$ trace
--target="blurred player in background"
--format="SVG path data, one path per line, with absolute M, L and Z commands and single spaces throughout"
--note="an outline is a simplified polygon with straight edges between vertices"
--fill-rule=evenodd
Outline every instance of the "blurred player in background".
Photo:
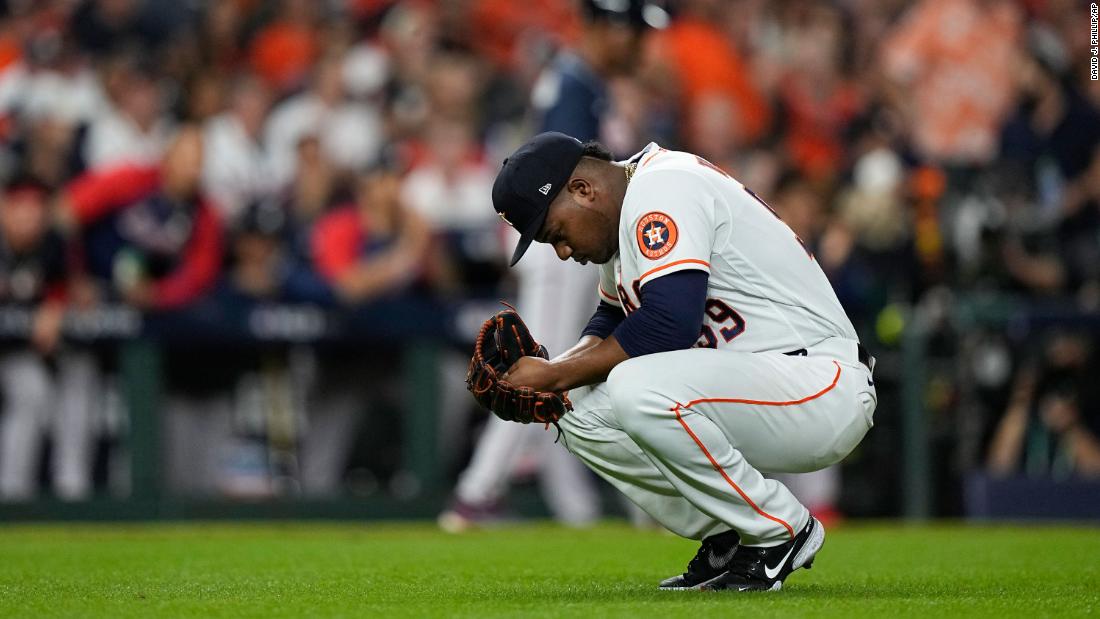
M 0 500 L 27 500 L 35 495 L 44 430 L 49 429 L 52 440 L 51 476 L 56 494 L 67 499 L 83 498 L 89 490 L 89 411 L 70 398 L 57 399 L 59 363 L 67 369 L 68 360 L 61 364 L 59 348 L 66 293 L 66 251 L 64 241 L 49 224 L 48 195 L 46 187 L 30 179 L 17 179 L 9 185 L 0 202 L 0 303 L 32 312 L 31 342 L 6 342 L 0 350 L 0 387 L 3 393 L 3 407 L 0 426 Z
M 585 23 L 576 49 L 563 49 L 536 82 L 532 94 L 532 106 L 541 117 L 540 131 L 560 131 L 585 140 L 601 139 L 604 120 L 610 106 L 607 80 L 633 72 L 644 30 L 658 24 L 652 11 L 661 9 L 643 0 L 622 1 L 586 0 L 581 4 Z M 440 527 L 450 531 L 459 531 L 500 518 L 500 503 L 514 469 L 524 456 L 535 454 L 539 464 L 539 479 L 543 497 L 554 516 L 561 522 L 577 526 L 587 525 L 600 516 L 599 497 L 593 480 L 583 465 L 564 449 L 552 448 L 552 440 L 538 428 L 510 424 L 491 416 L 478 442 L 469 466 L 460 474 L 451 506 L 439 518 Z M 524 262 L 517 270 L 519 279 L 518 306 L 530 328 L 554 355 L 573 346 L 591 314 L 590 292 L 598 286 L 597 269 L 560 261 L 549 246 L 533 247 Z

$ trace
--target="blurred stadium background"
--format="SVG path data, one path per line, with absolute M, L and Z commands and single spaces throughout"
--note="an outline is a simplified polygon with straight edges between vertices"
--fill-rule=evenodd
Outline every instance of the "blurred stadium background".
M 220 0 L 6 0 L 0 4 L 0 521 L 54 519 L 305 518 L 432 518 L 443 508 L 486 420 L 461 384 L 474 329 L 500 299 L 514 299 L 517 285 L 505 265 L 513 241 L 491 209 L 490 187 L 501 158 L 537 130 L 540 76 L 560 48 L 595 45 L 575 0 Z M 653 21 L 626 74 L 609 81 L 601 140 L 623 157 L 652 141 L 701 154 L 753 188 L 810 244 L 878 364 L 876 427 L 839 470 L 839 485 L 822 508 L 847 517 L 1100 519 L 1100 157 L 1100 83 L 1090 78 L 1089 6 L 1072 0 L 672 0 L 654 3 Z M 547 514 L 532 486 L 520 485 L 509 506 L 518 516 Z M 523 458 L 513 476 L 528 478 L 538 463 Z M 604 512 L 623 513 L 618 501 L 604 488 Z

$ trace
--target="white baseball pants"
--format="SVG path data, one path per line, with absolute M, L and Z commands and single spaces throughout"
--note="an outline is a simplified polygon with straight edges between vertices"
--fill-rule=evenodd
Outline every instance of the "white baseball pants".
M 92 489 L 91 469 L 96 428 L 93 396 L 98 394 L 97 372 L 92 354 L 79 350 L 61 350 L 57 356 L 58 370 L 54 377 L 39 354 L 29 348 L 7 351 L 0 355 L 0 389 L 3 393 L 3 410 L 0 414 L 0 500 L 30 500 L 36 493 L 38 467 L 44 436 L 48 432 L 53 441 L 50 470 L 54 494 L 65 500 L 80 500 L 90 496 Z
M 684 537 L 698 539 L 732 529 L 737 531 L 746 545 L 775 546 L 792 538 L 808 522 L 808 511 L 781 482 L 765 478 L 760 472 L 804 472 L 818 470 L 842 460 L 860 441 L 871 426 L 877 398 L 869 369 L 857 361 L 856 342 L 836 339 L 809 350 L 809 356 L 693 349 L 641 356 L 620 364 L 560 421 L 568 448 L 667 529 Z

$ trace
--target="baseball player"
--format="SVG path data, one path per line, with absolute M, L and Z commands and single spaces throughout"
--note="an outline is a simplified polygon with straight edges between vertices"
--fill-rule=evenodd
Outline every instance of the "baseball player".
M 511 262 L 515 264 L 533 241 L 552 245 L 560 259 L 600 265 L 599 306 L 575 347 L 551 360 L 522 356 L 501 379 L 540 392 L 564 392 L 582 385 L 594 385 L 559 422 L 567 448 L 673 533 L 703 542 L 685 572 L 659 583 L 662 589 L 778 590 L 792 570 L 809 567 L 824 541 L 824 529 L 784 485 L 761 472 L 812 472 L 842 460 L 870 429 L 877 398 L 872 378 L 873 359 L 867 354 L 813 255 L 760 198 L 716 166 L 693 154 L 666 150 L 653 143 L 625 162 L 616 162 L 599 143 L 584 143 L 560 133 L 543 133 L 506 159 L 493 187 L 494 209 L 522 235 Z
M 0 345 L 0 500 L 28 500 L 35 494 L 44 433 L 51 438 L 50 473 L 54 494 L 65 500 L 86 499 L 92 490 L 91 466 L 94 455 L 95 414 L 87 380 L 94 374 L 94 358 L 87 349 L 62 340 L 63 317 L 67 307 L 70 280 L 67 243 L 49 223 L 49 188 L 32 177 L 20 177 L 10 183 L 0 195 L 0 304 L 33 312 L 29 343 L 7 341 Z
M 582 139 L 598 139 L 609 100 L 606 79 L 632 71 L 643 31 L 650 26 L 642 16 L 648 2 L 637 0 L 612 3 L 595 0 L 584 0 L 580 5 L 584 19 L 583 37 L 576 49 L 563 49 L 533 87 L 532 106 L 541 120 L 542 131 L 561 131 Z M 453 532 L 465 530 L 490 516 L 505 492 L 514 465 L 524 454 L 537 453 L 540 461 L 539 480 L 547 504 L 559 522 L 576 526 L 589 524 L 599 517 L 599 495 L 589 475 L 578 461 L 564 451 L 551 447 L 552 441 L 540 428 L 525 427 L 491 417 L 467 468 L 460 474 L 452 504 L 439 516 L 440 527 Z M 575 264 L 562 264 L 550 248 L 535 247 L 518 270 L 519 287 L 517 303 L 527 322 L 551 351 L 563 351 L 572 345 L 592 312 L 593 302 L 582 293 L 596 287 L 598 273 Z

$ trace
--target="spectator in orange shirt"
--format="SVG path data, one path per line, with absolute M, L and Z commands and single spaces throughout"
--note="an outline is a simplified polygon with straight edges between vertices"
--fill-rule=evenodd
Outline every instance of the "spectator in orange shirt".
M 923 0 L 910 10 L 883 43 L 882 54 L 885 74 L 892 84 L 894 105 L 903 111 L 913 144 L 920 155 L 940 163 L 956 166 L 973 166 L 990 162 L 998 152 L 997 135 L 1003 119 L 1012 106 L 1015 90 L 1013 73 L 1019 49 L 1020 16 L 1015 4 L 1006 0 Z
M 733 147 L 751 144 L 762 136 L 769 126 L 771 115 L 765 99 L 756 87 L 748 65 L 726 35 L 715 24 L 722 23 L 726 8 L 723 3 L 710 0 L 689 0 L 684 2 L 682 12 L 666 30 L 657 33 L 647 54 L 657 67 L 657 72 L 675 81 L 680 91 L 680 104 L 686 120 L 681 132 L 684 136 L 703 135 L 695 129 L 702 117 L 714 113 L 715 108 L 721 108 L 731 122 L 725 130 Z M 689 138 L 687 147 L 694 152 L 699 152 Z

